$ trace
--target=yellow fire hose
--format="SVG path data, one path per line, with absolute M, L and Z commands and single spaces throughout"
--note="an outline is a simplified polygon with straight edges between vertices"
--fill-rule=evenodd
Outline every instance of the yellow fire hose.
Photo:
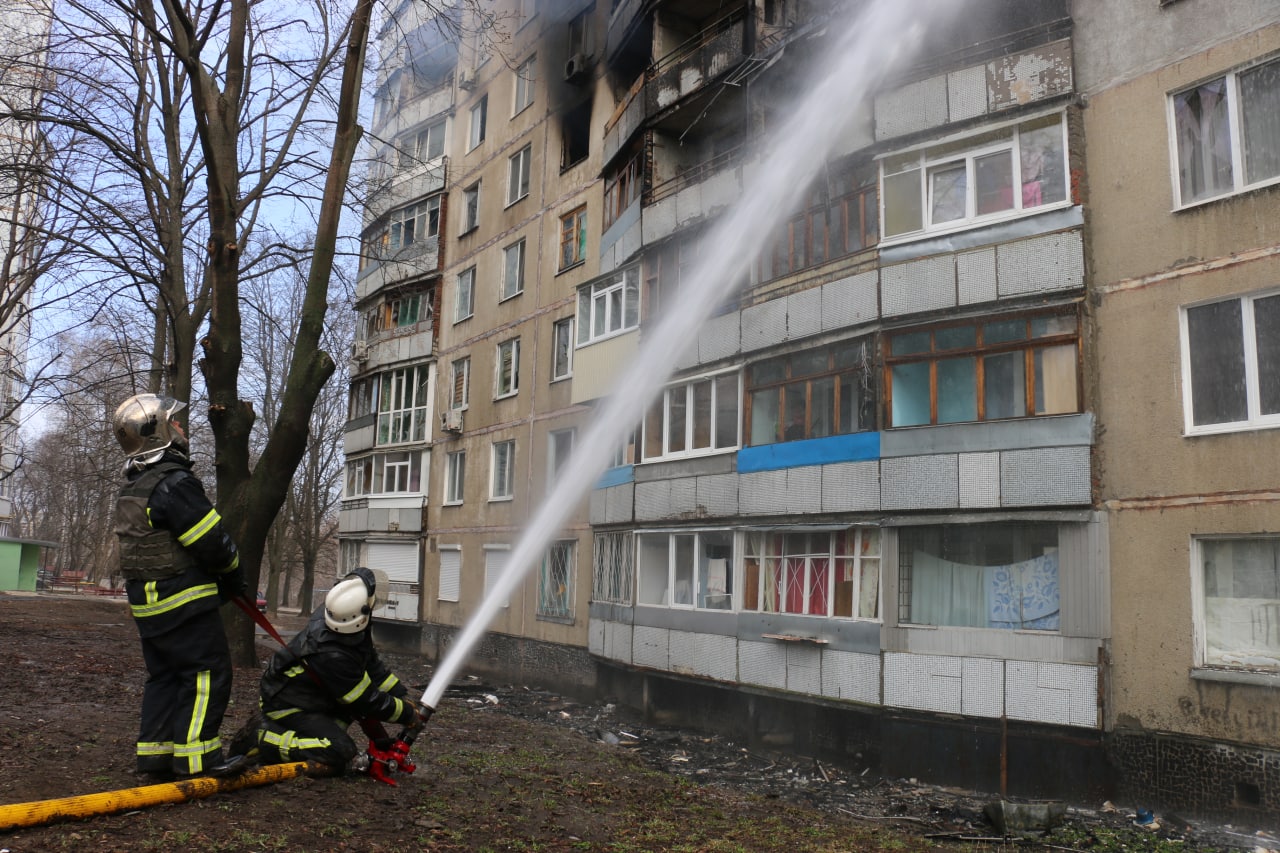
M 82 818 L 201 798 L 214 794 L 283 781 L 305 775 L 328 775 L 329 768 L 307 762 L 264 766 L 236 777 L 220 779 L 204 777 L 45 801 L 0 805 L 0 831 L 23 827 L 39 826 L 63 820 Z

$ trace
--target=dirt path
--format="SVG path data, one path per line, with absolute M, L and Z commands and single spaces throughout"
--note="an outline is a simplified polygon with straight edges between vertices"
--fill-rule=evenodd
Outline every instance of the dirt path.
M 595 850 L 782 851 L 955 849 L 956 838 L 990 836 L 980 798 L 902 782 L 870 779 L 794 757 L 754 753 L 710 736 L 647 727 L 608 705 L 587 705 L 536 691 L 466 682 L 449 692 L 414 749 L 419 771 L 393 788 L 364 777 L 300 779 L 179 804 L 43 827 L 0 832 L 0 851 L 372 851 Z M 134 773 L 133 745 L 144 672 L 134 627 L 123 600 L 0 593 L 0 805 L 116 790 L 144 784 Z M 1111 829 L 1127 825 L 1126 816 L 1077 812 L 1074 834 L 1055 836 L 1053 844 L 1108 849 Z M 257 669 L 238 670 L 224 736 L 237 727 L 256 703 Z M 401 678 L 420 692 L 431 670 L 419 657 L 387 656 Z M 1220 835 L 1175 847 L 1181 851 L 1255 847 Z M 1127 850 L 1159 849 L 1157 834 L 1138 834 Z M 262 664 L 275 646 L 263 637 L 258 647 Z M 283 618 L 282 630 L 299 624 Z

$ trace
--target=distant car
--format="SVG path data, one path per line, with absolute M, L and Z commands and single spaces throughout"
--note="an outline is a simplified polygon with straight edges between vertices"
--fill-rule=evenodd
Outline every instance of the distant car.
M 264 595 L 261 591 L 258 591 L 256 598 L 256 606 L 259 611 L 265 613 L 267 609 L 267 601 Z

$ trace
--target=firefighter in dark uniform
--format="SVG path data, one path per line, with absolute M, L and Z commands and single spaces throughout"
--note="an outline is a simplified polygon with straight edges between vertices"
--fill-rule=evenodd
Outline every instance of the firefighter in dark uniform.
M 219 610 L 220 603 L 246 590 L 236 547 L 191 469 L 186 437 L 174 417 L 186 404 L 151 393 L 130 397 L 116 409 L 113 421 L 114 431 L 126 455 L 125 484 L 118 499 L 116 530 L 128 601 L 139 632 L 148 676 L 144 689 L 137 752 L 137 771 L 157 779 L 202 775 L 230 775 L 247 766 L 243 759 L 225 759 L 219 733 L 231 692 L 232 662 Z
M 381 605 L 386 586 L 386 576 L 363 567 L 354 570 L 329 590 L 324 603 L 286 647 L 277 650 L 261 678 L 261 718 L 247 743 L 242 733 L 231 746 L 233 753 L 253 750 L 255 739 L 259 760 L 265 764 L 313 760 L 342 772 L 368 770 L 347 730 L 355 719 L 368 719 L 411 726 L 419 722 L 420 715 L 416 704 L 407 697 L 407 689 L 378 656 L 371 635 L 370 614 Z

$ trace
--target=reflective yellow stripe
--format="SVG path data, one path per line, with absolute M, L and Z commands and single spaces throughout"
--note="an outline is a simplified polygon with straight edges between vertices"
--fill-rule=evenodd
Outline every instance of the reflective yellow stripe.
M 266 712 L 265 716 L 270 719 L 275 720 L 279 720 L 301 712 L 301 709 L 297 708 L 284 709 L 286 710 Z
M 401 716 L 404 709 L 404 703 L 399 699 L 394 697 L 395 707 L 395 711 L 392 719 L 399 719 Z
M 302 665 L 296 665 L 284 672 L 284 676 L 291 678 L 304 673 L 306 668 Z
M 208 514 L 184 533 L 178 537 L 180 544 L 188 547 L 197 541 L 211 529 L 216 524 L 220 521 L 220 517 L 215 509 L 211 509 Z
M 187 734 L 187 748 L 196 743 L 204 726 L 208 709 L 210 681 L 210 670 L 205 670 L 197 673 L 195 682 L 196 692 Z M 180 752 L 185 748 L 175 743 L 175 755 L 188 754 L 190 752 Z
M 331 746 L 331 740 L 327 738 L 300 738 L 294 730 L 279 734 L 264 730 L 260 736 L 261 742 L 269 744 L 277 750 L 283 760 L 289 760 L 291 750 L 320 749 Z
M 155 604 L 159 599 L 156 581 L 150 581 L 145 583 L 144 588 L 144 595 L 146 604 L 150 605 Z
M 136 748 L 136 752 L 138 756 L 152 756 L 171 755 L 174 751 L 174 745 L 170 742 L 161 743 L 155 742 L 138 742 Z
M 238 553 L 233 559 L 231 563 L 219 571 L 219 574 L 225 574 L 234 571 L 239 565 Z
M 357 700 L 371 685 L 371 680 L 366 672 L 364 673 L 359 683 L 350 691 L 338 700 L 344 704 L 349 704 Z
M 173 751 L 174 757 L 183 758 L 199 757 L 217 750 L 221 747 L 220 737 L 207 741 L 197 741 L 184 744 L 175 744 Z
M 381 692 L 387 692 L 399 682 L 398 678 L 393 674 L 389 674 L 387 678 L 376 688 Z
M 155 587 L 155 582 L 148 582 L 146 586 L 146 593 L 147 603 L 142 605 L 132 605 L 131 610 L 135 618 L 144 618 L 168 612 L 200 599 L 217 595 L 217 584 L 204 584 L 191 587 L 162 600 L 157 599 Z

